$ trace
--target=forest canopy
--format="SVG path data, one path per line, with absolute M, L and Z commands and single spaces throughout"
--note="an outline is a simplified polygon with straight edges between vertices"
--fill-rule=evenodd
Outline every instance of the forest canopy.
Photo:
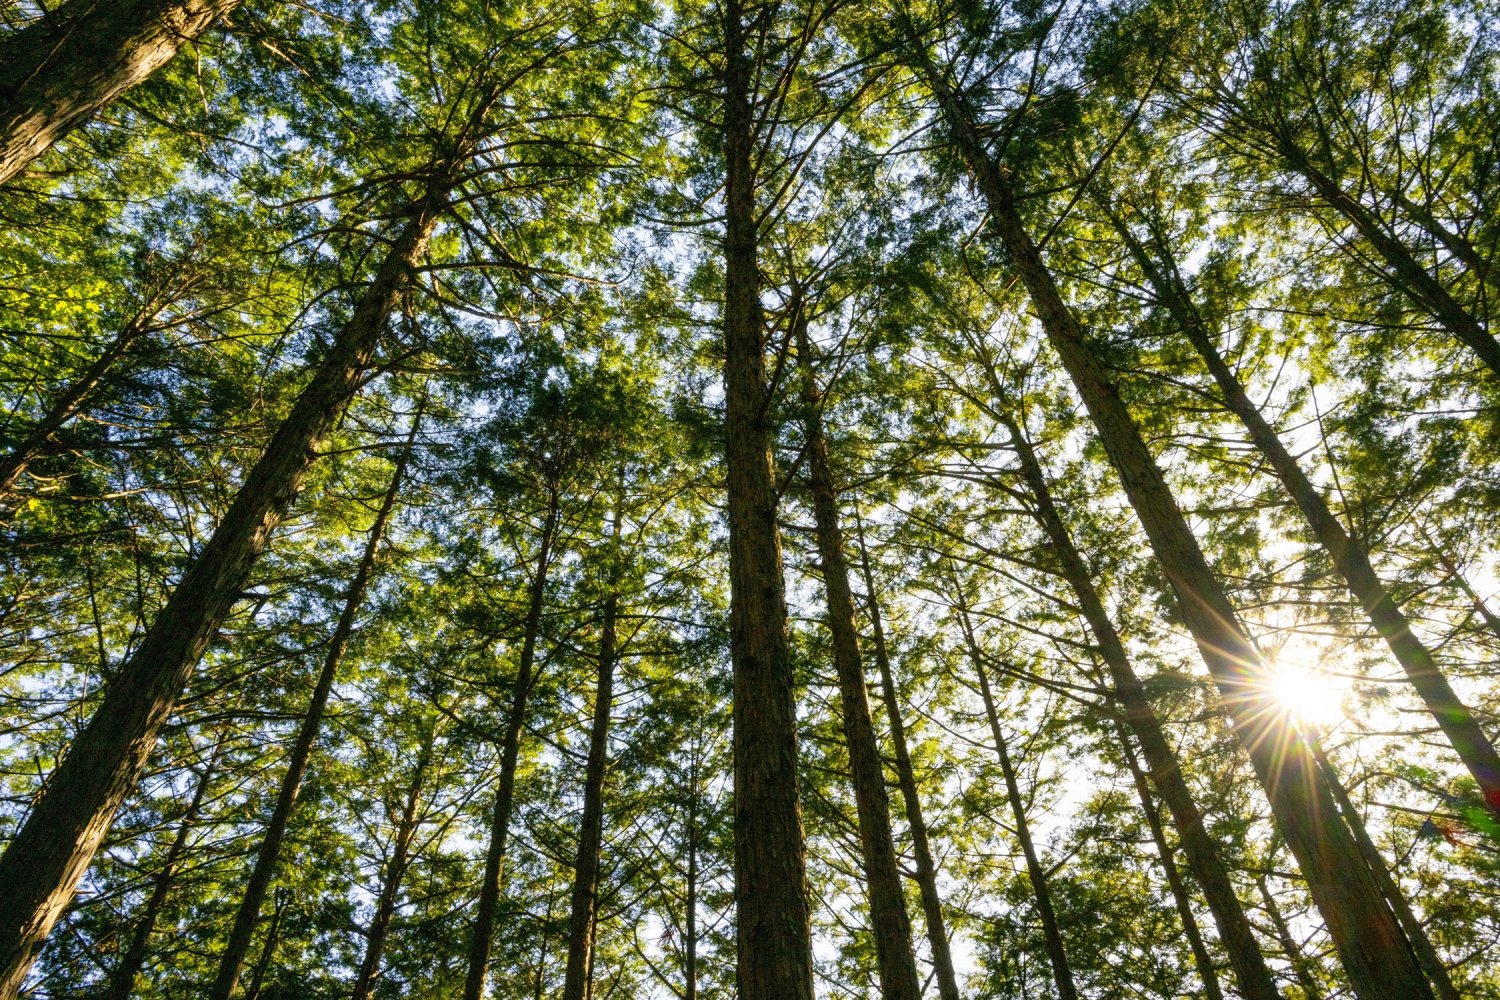
M 689 1000 L 1500 999 L 1500 172 L 1500 9 L 1490 0 L 304 0 L 0 0 L 0 998 Z

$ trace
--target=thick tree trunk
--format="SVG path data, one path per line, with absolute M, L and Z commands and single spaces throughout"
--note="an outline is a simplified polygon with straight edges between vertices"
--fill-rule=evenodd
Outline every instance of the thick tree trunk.
M 421 750 L 402 804 L 390 855 L 384 868 L 375 910 L 366 934 L 366 947 L 350 1000 L 370 1000 L 378 980 L 384 951 L 399 899 L 401 887 L 411 860 L 411 848 L 420 827 L 419 813 L 426 772 L 431 756 L 433 738 L 429 735 Z
M 184 46 L 201 36 L 218 19 L 238 5 L 238 0 L 72 0 L 0 43 L 0 185 L 14 177 L 67 133 L 158 70 Z
M 1183 776 L 1178 760 L 1093 581 L 1093 577 L 1057 507 L 1035 449 L 1000 399 L 993 411 L 1009 434 L 1036 518 L 1047 537 L 1062 574 L 1072 590 L 1104 662 L 1127 724 L 1142 748 L 1151 780 L 1172 816 L 1189 867 L 1201 887 L 1246 1000 L 1276 1000 L 1279 995 L 1249 921 L 1213 841 L 1204 828 L 1202 815 Z M 997 377 L 994 387 L 998 398 L 1003 390 Z
M 254 931 L 266 895 L 275 873 L 284 839 L 305 776 L 335 678 L 349 644 L 368 585 L 373 574 L 381 542 L 398 497 L 416 439 L 421 417 L 418 411 L 371 528 L 359 564 L 347 590 L 341 613 L 329 642 L 314 691 L 291 750 L 274 809 L 266 827 L 227 942 L 210 996 L 216 1000 L 231 1000 L 250 950 Z
M 1081 396 L 1178 602 L 1178 609 L 1217 685 L 1240 742 L 1249 755 L 1279 825 L 1300 866 L 1357 995 L 1364 1000 L 1430 999 L 1433 995 L 1400 928 L 1347 829 L 1306 745 L 1284 726 L 1267 685 L 1259 655 L 1242 632 L 1235 615 L 1126 406 L 1063 299 L 1021 219 L 1003 169 L 991 157 L 966 108 L 923 51 L 914 51 L 920 70 L 932 88 L 958 148 L 985 199 L 994 229 L 1030 296 L 1043 329 Z
M 793 667 L 788 644 L 782 556 L 778 528 L 759 277 L 752 80 L 753 64 L 741 0 L 725 0 L 726 67 L 724 72 L 725 234 L 725 445 L 731 593 L 731 654 L 733 674 L 734 829 L 737 932 L 737 984 L 741 1000 L 813 1000 L 810 921 L 805 878 L 805 847 L 798 794 L 796 720 Z
M 178 866 L 187 847 L 189 835 L 196 821 L 208 788 L 217 769 L 221 745 L 205 764 L 188 806 L 181 819 L 153 885 L 152 891 L 144 908 L 134 927 L 130 942 L 112 976 L 105 1000 L 129 1000 L 148 953 L 150 937 L 175 881 Z
M 1230 409 L 1244 424 L 1254 445 L 1264 455 L 1358 601 L 1479 786 L 1486 804 L 1500 818 L 1500 755 L 1468 707 L 1462 702 L 1438 667 L 1431 652 L 1413 632 L 1409 622 L 1374 569 L 1368 550 L 1360 541 L 1351 537 L 1223 359 L 1168 249 L 1158 240 L 1154 257 L 1121 219 L 1111 213 L 1113 222 L 1157 296 L 1205 364 Z
M 856 512 L 857 537 L 866 592 L 866 607 L 871 626 L 873 654 L 881 676 L 883 700 L 890 727 L 897 775 L 912 841 L 915 869 L 940 1000 L 959 1000 L 960 996 L 937 883 L 937 876 L 914 769 L 907 742 L 898 694 L 879 607 L 879 600 L 861 523 Z
M 1288 168 L 1304 178 L 1323 201 L 1348 220 L 1391 270 L 1386 276 L 1389 283 L 1429 313 L 1453 336 L 1472 350 L 1494 377 L 1500 377 L 1500 343 L 1469 310 L 1456 300 L 1446 287 L 1417 260 L 1408 247 L 1395 237 L 1370 210 L 1344 191 L 1335 180 L 1315 166 L 1304 151 L 1285 135 L 1276 134 L 1278 149 Z
M 1203 994 L 1210 1000 L 1223 1000 L 1223 994 L 1214 965 L 1203 938 L 1192 905 L 1192 901 L 1166 838 L 1160 813 L 1154 800 L 1147 776 L 1140 766 L 1128 732 L 1122 727 L 1116 730 L 1123 757 L 1130 773 L 1171 893 L 1203 985 Z
M 836 670 L 839 680 L 841 712 L 856 804 L 872 930 L 875 940 L 882 997 L 886 1000 L 921 1000 L 921 988 L 911 941 L 911 931 L 892 832 L 884 772 L 869 703 L 833 477 L 821 420 L 821 404 L 813 370 L 804 304 L 800 294 L 794 298 L 794 323 L 801 371 L 808 484 L 814 515 Z
M 559 519 L 559 498 L 554 494 L 542 528 L 535 571 L 530 589 L 521 650 L 512 702 L 501 744 L 501 759 L 483 876 L 470 943 L 464 1000 L 482 1000 L 486 991 L 489 965 L 500 898 L 504 859 L 513 807 L 517 765 L 529 698 L 537 678 L 535 663 L 555 533 Z
M 612 713 L 619 602 L 618 585 L 619 576 L 617 567 L 612 573 L 611 591 L 604 601 L 598 657 L 598 673 L 584 786 L 584 797 L 571 900 L 569 942 L 562 1000 L 588 1000 L 592 993 L 591 973 L 597 915 L 600 853 L 603 833 L 603 791 L 608 762 L 610 717 Z M 622 515 L 617 506 L 614 528 L 617 559 Z
M 1052 900 L 1045 870 L 1041 864 L 1031 837 L 1024 801 L 1001 727 L 986 668 L 973 630 L 965 597 L 960 584 L 956 580 L 956 608 L 966 648 L 978 679 L 981 696 L 1015 822 L 1015 832 L 1021 846 L 1041 925 L 1059 1000 L 1077 1000 L 1078 996 Z
M 320 442 L 359 387 L 397 300 L 404 292 L 447 200 L 451 163 L 430 184 L 354 311 L 243 484 L 220 525 L 190 566 L 130 658 L 121 665 L 100 706 L 52 777 L 33 811 L 0 860 L 0 897 L 8 901 L 0 916 L 0 1000 L 14 998 L 50 928 L 68 902 L 124 798 L 135 787 L 159 733 L 202 654 L 244 588 L 250 570 L 295 496 Z

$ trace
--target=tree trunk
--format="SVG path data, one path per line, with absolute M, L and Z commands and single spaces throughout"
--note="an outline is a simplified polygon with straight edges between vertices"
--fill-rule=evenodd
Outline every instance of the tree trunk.
M 731 653 L 733 676 L 734 825 L 737 938 L 737 983 L 741 1000 L 813 1000 L 810 922 L 805 877 L 805 848 L 798 793 L 796 719 L 793 670 L 787 635 L 782 556 L 778 529 L 758 261 L 752 60 L 741 0 L 725 0 L 726 67 L 724 71 L 725 237 L 725 445 L 731 593 Z
M 914 769 L 907 743 L 898 695 L 880 613 L 878 596 L 863 533 L 863 527 L 856 512 L 857 537 L 866 592 L 866 606 L 871 626 L 873 654 L 881 676 L 882 695 L 891 732 L 897 775 L 912 841 L 916 874 L 940 1000 L 961 1000 L 937 884 L 936 867 L 933 859 Z
M 603 791 L 608 762 L 609 736 L 616 662 L 617 622 L 619 606 L 619 569 L 617 565 L 611 568 L 611 589 L 604 602 L 598 658 L 598 674 L 584 787 L 584 798 L 571 899 L 569 942 L 562 1000 L 588 1000 L 592 993 L 591 973 L 597 915 L 600 853 L 603 829 Z M 610 556 L 618 560 L 622 513 L 617 505 L 613 531 L 615 544 Z
M 699 796 L 696 751 L 695 746 L 689 778 L 690 784 L 687 825 L 687 846 L 688 852 L 685 900 L 684 985 L 683 1000 L 697 1000 L 698 994 L 697 954 L 698 942 L 697 907 L 698 900 L 699 864 L 698 854 L 699 848 L 698 812 Z
M 119 669 L 100 706 L 52 776 L 36 806 L 0 860 L 0 896 L 9 902 L 0 917 L 0 1000 L 13 999 L 46 936 L 67 903 L 126 795 L 135 787 L 159 733 L 202 654 L 242 591 L 250 570 L 295 496 L 320 442 L 359 387 L 397 300 L 404 294 L 446 202 L 454 163 L 439 168 L 359 303 L 240 489 L 221 523 L 185 573 L 135 651 Z
M 183 815 L 153 885 L 152 892 L 136 924 L 127 949 L 112 976 L 105 1000 L 128 1000 L 147 956 L 150 937 L 175 881 L 178 864 L 187 848 L 188 838 L 199 813 L 209 785 L 217 769 L 219 754 L 223 748 L 221 743 L 205 765 L 187 809 Z
M 421 749 L 412 778 L 402 802 L 402 811 L 398 821 L 392 851 L 382 874 L 382 883 L 366 938 L 366 948 L 350 1000 L 370 1000 L 377 982 L 384 950 L 399 898 L 401 886 L 410 862 L 411 846 L 420 827 L 419 810 L 427 766 L 430 762 L 433 738 L 429 735 Z
M 1246 636 L 1128 410 L 1063 299 L 1019 215 L 1005 172 L 990 156 L 962 100 L 949 87 L 924 50 L 912 53 L 935 95 L 958 148 L 985 199 L 993 227 L 1030 296 L 1043 329 L 1077 389 L 1175 595 L 1179 609 L 1219 689 L 1224 706 L 1267 794 L 1277 821 L 1299 863 L 1357 995 L 1366 1000 L 1429 999 L 1433 995 L 1397 923 L 1347 829 L 1306 745 L 1284 727 L 1266 684 L 1263 665 Z
M 1161 818 L 1145 773 L 1141 768 L 1127 732 L 1121 726 L 1117 732 L 1122 755 L 1130 773 L 1171 893 L 1192 952 L 1203 986 L 1204 996 L 1211 1000 L 1223 1000 L 1223 994 L 1211 956 L 1208 951 L 1192 908 L 1192 902 L 1165 835 Z
M 1257 875 L 1257 885 L 1269 918 L 1295 977 L 1302 989 L 1305 1000 L 1322 1000 L 1323 991 L 1312 971 L 1309 960 L 1294 937 L 1263 875 Z
M 991 410 L 1009 434 L 1037 521 L 1043 529 L 1063 576 L 1073 591 L 1111 678 L 1111 685 L 1124 713 L 1126 723 L 1141 746 L 1153 785 L 1170 811 L 1188 864 L 1202 890 L 1246 1000 L 1277 1000 L 1279 994 L 1247 916 L 1236 893 L 1215 843 L 1204 828 L 1203 818 L 1182 773 L 1178 760 L 1093 581 L 1093 576 L 1063 520 L 1032 444 L 1006 408 L 999 379 L 991 373 L 998 404 Z
M 960 584 L 955 580 L 957 608 L 964 641 L 979 682 L 979 688 L 1016 825 L 1015 831 L 1022 850 L 1042 927 L 1052 973 L 1060 1000 L 1077 1000 L 1078 996 L 1048 886 L 1046 872 L 1040 862 L 1031 837 L 1023 799 L 1000 724 L 986 668 L 969 617 L 967 603 Z
M 559 499 L 554 493 L 542 529 L 535 572 L 528 597 L 528 606 L 512 702 L 501 744 L 501 763 L 491 821 L 485 867 L 470 945 L 464 996 L 466 1000 L 480 1000 L 484 997 L 499 901 L 509 823 L 512 815 L 517 766 L 528 701 L 536 680 L 535 660 L 555 533 L 559 518 Z
M 921 1000 L 921 986 L 912 949 L 910 925 L 891 828 L 889 806 L 881 757 L 870 709 L 832 472 L 821 420 L 821 402 L 813 371 L 805 305 L 800 293 L 793 297 L 793 317 L 801 372 L 808 482 L 833 644 L 834 662 L 839 680 L 841 713 L 855 796 L 872 930 L 875 940 L 882 996 L 886 1000 Z
M 1457 696 L 1375 570 L 1365 545 L 1351 537 L 1250 397 L 1219 352 L 1164 241 L 1154 240 L 1158 256 L 1153 257 L 1119 217 L 1110 212 L 1113 223 L 1158 297 L 1207 367 L 1229 408 L 1244 424 L 1254 445 L 1264 455 L 1362 607 L 1479 786 L 1486 805 L 1500 818 L 1500 755 L 1467 706 Z
M 238 5 L 238 0 L 73 0 L 4 40 L 0 47 L 0 185 L 12 179 L 63 136 L 131 88 L 147 79 L 187 44 L 199 38 L 214 22 Z
M 392 478 L 373 523 L 358 566 L 346 592 L 344 604 L 328 646 L 314 690 L 291 751 L 275 805 L 261 840 L 210 995 L 215 1000 L 230 1000 L 251 947 L 254 930 L 277 867 L 283 841 L 300 792 L 335 678 L 348 646 L 374 569 L 383 535 L 397 501 L 419 428 L 422 413 L 418 411 L 394 469 Z
M 278 942 L 284 911 L 290 900 L 288 890 L 282 889 L 277 892 L 274 904 L 273 915 L 258 959 L 254 967 L 249 988 L 246 994 L 246 1000 L 258 1000 Z

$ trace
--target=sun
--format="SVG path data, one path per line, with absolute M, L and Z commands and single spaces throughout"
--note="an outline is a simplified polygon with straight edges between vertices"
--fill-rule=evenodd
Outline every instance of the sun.
M 1335 723 L 1345 715 L 1345 699 L 1349 692 L 1347 682 L 1313 665 L 1294 658 L 1283 655 L 1272 658 L 1268 666 L 1270 673 L 1268 684 L 1276 704 L 1292 718 L 1301 723 L 1317 727 Z

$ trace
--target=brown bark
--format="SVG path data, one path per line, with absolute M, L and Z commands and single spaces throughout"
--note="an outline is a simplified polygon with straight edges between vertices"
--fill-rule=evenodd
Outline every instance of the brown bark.
M 793 316 L 802 384 L 808 488 L 812 504 L 836 670 L 839 679 L 841 714 L 855 797 L 872 931 L 875 941 L 882 997 L 886 1000 L 922 1000 L 893 835 L 883 767 L 868 697 L 833 477 L 821 420 L 821 402 L 814 375 L 807 326 L 808 319 L 800 293 L 794 297 Z
M 788 644 L 782 558 L 773 470 L 758 256 L 752 59 L 742 0 L 725 0 L 726 67 L 724 71 L 725 239 L 725 446 L 731 594 L 731 653 L 733 676 L 734 833 L 737 934 L 737 984 L 742 1000 L 813 1000 L 813 976 L 803 834 L 797 781 L 797 737 L 793 669 Z
M 274 877 L 283 843 L 315 745 L 331 690 L 351 637 L 376 564 L 380 544 L 397 501 L 418 432 L 422 413 L 418 411 L 370 531 L 358 566 L 346 592 L 344 604 L 328 645 L 310 702 L 292 747 L 273 811 L 264 832 L 210 994 L 214 1000 L 230 1000 L 250 949 L 264 899 Z
M 226 515 L 105 693 L 103 702 L 52 776 L 30 816 L 0 859 L 0 896 L 9 902 L 0 917 L 0 1000 L 14 997 L 47 934 L 71 896 L 123 800 L 135 786 L 158 736 L 200 657 L 243 590 L 249 571 L 295 496 L 320 442 L 361 384 L 394 306 L 406 289 L 447 200 L 451 163 L 433 178 L 356 307 L 234 499 Z
M 112 976 L 105 1000 L 129 1000 L 148 953 L 150 937 L 175 881 L 178 865 L 187 847 L 189 834 L 196 821 L 209 785 L 217 769 L 220 745 L 204 766 L 188 806 L 181 819 L 153 885 L 152 892 L 134 927 L 130 942 Z
M 584 798 L 571 899 L 569 941 L 563 993 L 564 1000 L 589 1000 L 592 993 L 591 974 L 597 916 L 600 853 L 603 831 L 603 791 L 608 762 L 610 716 L 612 712 L 619 602 L 618 583 L 619 575 L 617 567 L 612 570 L 611 590 L 604 601 L 599 648 L 597 681 L 584 786 Z M 622 514 L 617 505 L 613 532 L 615 541 L 614 557 L 618 558 Z
M 1265 909 L 1295 977 L 1301 987 L 1305 1000 L 1322 1000 L 1323 991 L 1312 971 L 1309 960 L 1294 937 L 1268 885 L 1264 875 L 1257 875 L 1257 884 Z
M 986 668 L 972 626 L 962 586 L 955 581 L 956 608 L 966 648 L 977 677 L 982 700 L 1007 792 L 1007 796 L 1015 822 L 1015 832 L 1021 847 L 1034 897 L 1058 997 L 1062 1000 L 1077 1000 L 1078 994 L 1067 958 L 1066 951 L 1052 901 L 1046 873 L 1040 862 L 1031 836 L 1024 803 L 1001 727 Z
M 1204 996 L 1211 1000 L 1224 1000 L 1217 972 L 1200 931 L 1189 894 L 1165 835 L 1159 810 L 1154 800 L 1147 776 L 1141 767 L 1127 732 L 1121 727 L 1117 732 L 1123 757 L 1131 776 L 1172 896 L 1190 946 L 1203 988 Z
M 382 958 L 399 899 L 402 883 L 411 861 L 411 848 L 421 824 L 419 814 L 426 772 L 431 757 L 433 737 L 429 733 L 420 751 L 411 780 L 402 799 L 402 810 L 398 819 L 390 855 L 383 869 L 381 883 L 370 925 L 366 931 L 366 947 L 350 1000 L 370 1000 L 379 977 Z
M 559 519 L 559 498 L 554 493 L 542 528 L 537 557 L 537 566 L 532 579 L 514 690 L 506 727 L 501 742 L 501 758 L 483 876 L 470 943 L 464 995 L 465 1000 L 482 1000 L 486 991 L 489 965 L 500 898 L 504 859 L 513 804 L 519 754 L 529 698 L 538 676 L 536 655 L 555 534 Z
M 1228 408 L 1243 422 L 1255 447 L 1264 455 L 1365 612 L 1479 786 L 1485 803 L 1500 818 L 1500 755 L 1468 707 L 1459 698 L 1438 667 L 1430 650 L 1414 633 L 1409 622 L 1374 569 L 1367 547 L 1350 535 L 1223 359 L 1166 245 L 1158 238 L 1153 256 L 1122 220 L 1110 212 L 1112 221 L 1156 294 L 1209 370 Z
M 937 883 L 937 877 L 914 768 L 908 747 L 898 694 L 879 607 L 879 599 L 860 521 L 856 512 L 857 537 L 866 592 L 866 606 L 872 632 L 872 649 L 882 684 L 882 696 L 891 732 L 897 776 L 911 836 L 916 879 L 919 888 L 935 974 L 941 1000 L 959 1000 L 960 996 Z
M 1032 502 L 1033 513 L 1047 537 L 1062 574 L 1072 590 L 1104 662 L 1128 726 L 1142 748 L 1153 785 L 1170 812 L 1191 871 L 1201 887 L 1246 1000 L 1278 1000 L 1275 983 L 1218 850 L 1204 827 L 1203 818 L 1181 771 L 1180 764 L 1093 581 L 1093 577 L 1062 517 L 1033 446 L 1005 407 L 1000 381 L 993 377 L 998 403 L 991 411 L 1007 430 Z
M 236 6 L 240 0 L 71 0 L 0 43 L 0 185 L 12 179 L 63 136 L 149 76 Z
M 1223 704 L 1266 792 L 1278 824 L 1299 863 L 1357 995 L 1365 1000 L 1432 997 L 1431 990 L 1346 826 L 1305 744 L 1285 727 L 1264 681 L 1264 666 L 1246 636 L 1131 415 L 1056 286 L 1020 216 L 1005 172 L 992 158 L 961 98 L 949 87 L 925 51 L 912 50 L 919 69 L 935 95 L 958 150 L 985 199 L 994 232 L 1028 292 L 1043 329 L 1077 389 L 1175 595 L 1179 609 L 1220 692 Z
M 258 1000 L 277 947 L 284 912 L 290 902 L 289 890 L 279 889 L 276 895 L 272 918 L 258 958 L 253 970 L 249 987 L 246 993 L 246 1000 Z

